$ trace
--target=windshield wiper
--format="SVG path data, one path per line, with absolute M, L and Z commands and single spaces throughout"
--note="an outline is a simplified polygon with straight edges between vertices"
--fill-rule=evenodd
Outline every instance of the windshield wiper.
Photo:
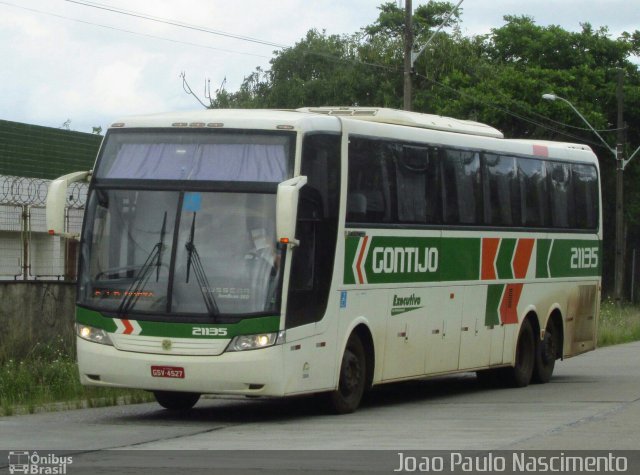
M 160 234 L 159 249 L 157 261 L 156 266 L 156 282 L 158 282 L 159 278 L 160 269 L 162 264 L 162 256 L 164 245 L 164 241 L 166 230 L 167 211 L 165 211 L 162 225 Z
M 189 283 L 191 267 L 193 266 L 194 274 L 203 297 L 209 316 L 212 317 L 219 315 L 219 309 L 215 300 L 211 292 L 211 287 L 207 277 L 196 247 L 194 243 L 196 214 L 194 211 L 189 240 L 185 245 L 188 254 L 186 274 L 186 283 Z
M 166 232 L 166 226 L 167 212 L 165 211 L 160 233 L 160 240 L 154 246 L 143 263 L 133 281 L 125 292 L 123 297 L 117 309 L 117 313 L 123 315 L 128 313 L 137 302 L 150 277 L 152 267 L 156 265 L 156 281 L 158 281 L 161 264 L 162 254 L 164 246 L 164 239 Z

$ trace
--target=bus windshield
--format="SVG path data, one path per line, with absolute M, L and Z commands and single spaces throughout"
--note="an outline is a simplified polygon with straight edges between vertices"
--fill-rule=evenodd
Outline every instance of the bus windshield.
M 282 257 L 275 244 L 275 194 L 259 193 L 192 192 L 108 189 L 96 188 L 90 194 L 82 253 L 80 303 L 93 308 L 125 315 L 138 313 L 211 316 L 238 316 L 278 313 L 281 282 L 280 261 Z
M 81 256 L 79 301 L 81 305 L 121 315 L 139 315 L 207 318 L 254 316 L 279 313 L 281 288 L 280 251 L 276 250 L 275 221 L 276 184 L 292 177 L 295 133 L 172 128 L 111 130 L 107 135 L 99 157 L 87 205 Z

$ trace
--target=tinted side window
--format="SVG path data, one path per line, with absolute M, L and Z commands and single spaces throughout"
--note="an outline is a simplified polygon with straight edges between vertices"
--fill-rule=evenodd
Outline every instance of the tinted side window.
M 574 195 L 571 176 L 571 170 L 569 164 L 558 163 L 554 162 L 547 162 L 547 172 L 550 191 L 551 214 L 552 226 L 559 228 L 575 228 L 575 210 Z
M 397 210 L 398 222 L 410 224 L 436 224 L 440 222 L 440 194 L 438 184 L 439 178 L 437 149 L 405 145 L 397 148 L 394 159 L 397 195 Z
M 482 222 L 482 184 L 480 172 L 480 160 L 478 152 L 451 150 L 445 150 L 442 171 L 443 221 L 448 224 L 478 224 Z
M 486 181 L 485 206 L 485 220 L 486 224 L 498 226 L 521 226 L 521 213 L 520 192 L 517 179 L 516 159 L 513 157 L 484 154 L 484 176 Z
M 546 168 L 542 160 L 525 158 L 518 158 L 517 162 L 518 168 L 518 176 L 520 188 L 520 194 L 522 226 L 541 227 L 549 226 L 550 222 L 546 173 Z
M 393 150 L 384 142 L 360 138 L 351 138 L 349 146 L 349 166 L 347 209 L 347 221 L 359 223 L 389 223 L 393 222 L 391 197 L 395 194 L 395 187 L 389 176 L 389 170 L 387 161 L 388 157 L 393 155 Z
M 597 173 L 595 167 L 589 165 L 577 164 L 573 164 L 571 167 L 576 206 L 575 211 L 576 227 L 584 229 L 594 229 L 598 227 L 599 206 Z

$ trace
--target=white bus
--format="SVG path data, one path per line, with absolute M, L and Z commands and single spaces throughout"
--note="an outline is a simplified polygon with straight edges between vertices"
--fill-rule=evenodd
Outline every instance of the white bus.
M 481 379 L 519 387 L 550 380 L 556 360 L 595 349 L 601 285 L 602 229 L 598 161 L 586 145 L 503 138 L 498 130 L 479 123 L 380 108 L 324 108 L 291 110 L 216 110 L 125 118 L 108 129 L 93 172 L 80 172 L 57 179 L 50 188 L 48 211 L 50 233 L 64 235 L 63 210 L 66 186 L 77 179 L 91 181 L 82 234 L 76 321 L 79 371 L 83 385 L 149 389 L 165 409 L 190 409 L 203 393 L 274 397 L 324 392 L 338 414 L 356 410 L 364 392 L 373 385 L 433 375 L 475 371 Z

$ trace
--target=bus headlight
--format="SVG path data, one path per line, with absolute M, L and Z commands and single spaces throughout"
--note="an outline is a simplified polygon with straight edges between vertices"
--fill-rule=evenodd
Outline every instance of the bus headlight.
M 113 344 L 108 334 L 105 330 L 97 328 L 82 324 L 76 324 L 77 335 L 81 338 L 89 341 L 101 344 L 113 346 Z
M 285 331 L 268 333 L 250 335 L 242 335 L 234 337 L 225 351 L 239 351 L 259 349 L 281 344 L 285 342 Z

